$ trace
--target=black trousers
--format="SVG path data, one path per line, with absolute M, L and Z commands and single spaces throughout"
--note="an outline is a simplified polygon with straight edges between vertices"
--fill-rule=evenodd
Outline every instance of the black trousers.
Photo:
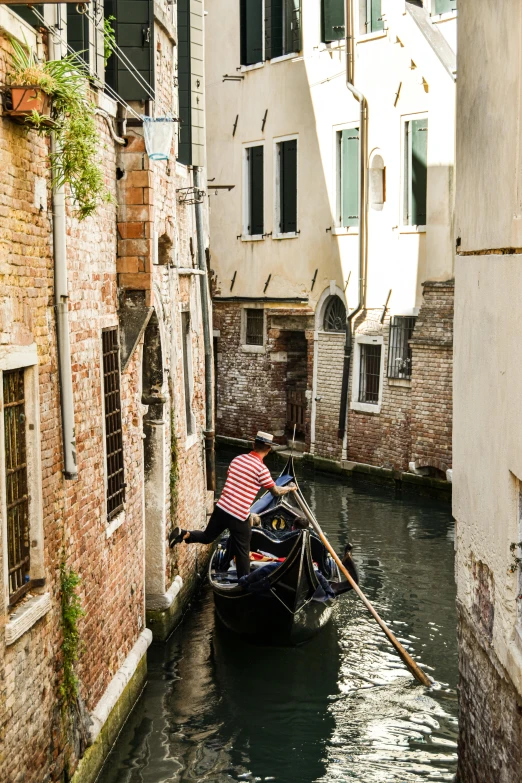
M 189 539 L 185 539 L 185 543 L 197 543 L 210 544 L 227 529 L 230 531 L 231 551 L 236 558 L 237 574 L 238 578 L 250 574 L 250 550 L 251 528 L 249 519 L 242 521 L 216 506 L 204 531 L 190 531 Z

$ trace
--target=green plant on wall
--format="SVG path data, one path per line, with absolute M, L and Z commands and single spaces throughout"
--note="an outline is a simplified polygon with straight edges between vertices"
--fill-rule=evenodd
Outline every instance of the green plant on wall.
M 116 16 L 111 15 L 104 18 L 103 26 L 104 48 L 104 64 L 107 68 L 108 61 L 114 49 L 116 42 L 115 30 L 111 23 L 116 20 Z
M 100 143 L 95 121 L 95 107 L 88 97 L 88 73 L 78 55 L 71 55 L 60 60 L 52 60 L 41 63 L 29 47 L 11 38 L 12 49 L 10 67 L 7 79 L 10 85 L 33 86 L 50 96 L 52 103 L 51 118 L 34 111 L 25 120 L 42 135 L 54 134 L 56 145 L 51 155 L 52 174 L 55 186 L 69 185 L 75 204 L 77 217 L 81 220 L 92 214 L 100 203 L 112 201 L 111 196 L 105 185 L 102 172 L 97 162 L 97 151 Z
M 81 579 L 73 570 L 68 568 L 63 560 L 60 566 L 61 607 L 62 643 L 61 647 L 63 656 L 63 676 L 60 691 L 65 705 L 71 705 L 75 703 L 78 696 L 78 681 L 75 671 L 75 665 L 80 654 L 81 644 L 78 626 L 79 619 L 85 614 L 81 606 L 80 598 L 77 592 Z

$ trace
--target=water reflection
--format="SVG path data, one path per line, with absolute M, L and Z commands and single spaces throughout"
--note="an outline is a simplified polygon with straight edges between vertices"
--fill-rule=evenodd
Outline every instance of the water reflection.
M 364 783 L 387 783 L 391 781 L 452 780 L 456 765 L 456 654 L 452 541 L 453 529 L 448 508 L 434 504 L 399 501 L 342 485 L 329 476 L 306 476 L 301 483 L 330 539 L 339 550 L 349 538 L 361 573 L 363 589 L 413 656 L 438 680 L 438 686 L 428 691 L 415 684 L 363 606 L 351 594 L 338 602 L 332 623 L 315 639 L 298 649 L 258 648 L 237 639 L 215 624 L 211 593 L 205 589 L 195 602 L 193 612 L 166 645 L 153 647 L 149 656 L 149 684 L 127 724 L 100 778 L 101 783 L 222 783 L 243 780 L 273 780 L 279 783 L 312 783 L 355 780 Z

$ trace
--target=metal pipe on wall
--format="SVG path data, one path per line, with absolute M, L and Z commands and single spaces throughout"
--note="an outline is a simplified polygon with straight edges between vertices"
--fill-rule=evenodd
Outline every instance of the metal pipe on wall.
M 213 350 L 210 321 L 211 315 L 211 304 L 205 252 L 203 217 L 203 205 L 196 200 L 195 207 L 198 267 L 204 273 L 199 276 L 200 284 L 205 362 L 205 455 L 207 486 L 207 490 L 216 491 L 215 456 L 215 443 L 213 393 Z M 198 192 L 205 191 L 201 180 L 201 167 L 193 167 L 194 186 Z
M 62 425 L 62 438 L 64 457 L 64 478 L 69 479 L 77 479 L 76 447 L 71 356 L 68 313 L 69 308 L 67 268 L 66 221 L 66 201 L 64 184 L 58 185 L 53 178 L 52 197 L 53 221 L 52 220 L 54 265 L 54 306 L 56 318 L 57 348 L 60 390 L 60 401 Z M 61 43 L 51 35 L 49 39 L 49 55 L 51 59 L 61 59 Z M 54 155 L 60 151 L 53 133 L 51 139 L 51 150 Z M 60 12 L 59 6 L 55 11 Z
M 338 436 L 343 442 L 342 459 L 346 459 L 346 439 L 350 366 L 353 342 L 352 335 L 352 322 L 356 315 L 363 309 L 365 301 L 367 252 L 367 152 L 368 108 L 365 96 L 354 84 L 355 37 L 354 28 L 353 0 L 345 0 L 346 48 L 346 87 L 359 103 L 359 237 L 358 260 L 358 298 L 356 306 L 348 312 L 345 329 L 346 333 L 344 354 Z

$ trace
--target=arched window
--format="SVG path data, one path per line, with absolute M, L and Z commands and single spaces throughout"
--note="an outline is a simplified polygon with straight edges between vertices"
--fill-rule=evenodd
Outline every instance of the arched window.
M 325 331 L 332 332 L 344 332 L 346 323 L 346 308 L 340 297 L 336 295 L 332 295 L 327 299 L 324 314 L 323 327 Z
M 383 159 L 380 154 L 375 154 L 372 159 L 370 167 L 369 185 L 370 187 L 370 200 L 371 208 L 378 211 L 382 211 L 385 200 L 385 168 Z

